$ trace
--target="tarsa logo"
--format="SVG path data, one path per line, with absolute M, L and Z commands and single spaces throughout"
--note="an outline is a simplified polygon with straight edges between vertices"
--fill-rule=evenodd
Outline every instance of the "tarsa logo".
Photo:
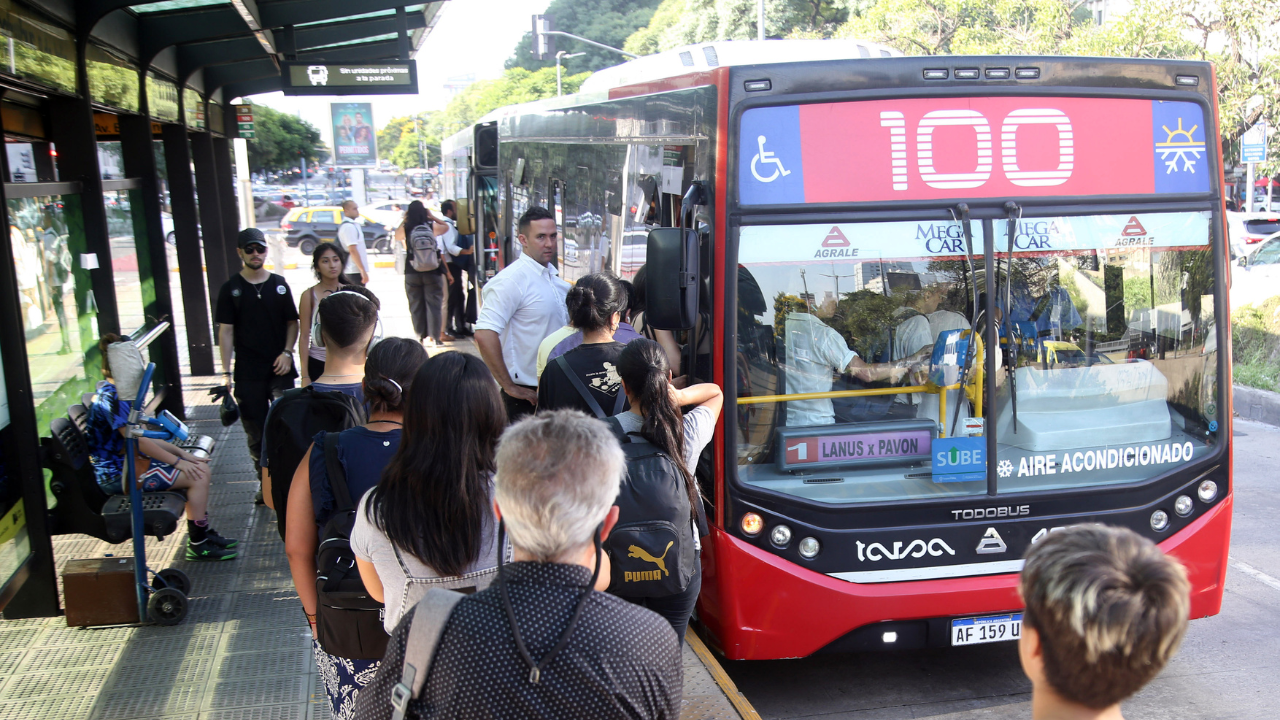
M 859 561 L 879 561 L 885 559 L 895 560 L 904 559 L 909 557 L 918 558 L 928 555 L 936 557 L 945 554 L 954 556 L 955 552 L 946 542 L 937 538 L 927 541 L 916 539 L 905 545 L 903 541 L 894 541 L 892 551 L 877 541 L 868 545 L 860 541 L 856 541 L 857 552 Z
M 659 569 L 651 571 L 624 572 L 624 582 L 631 582 L 660 580 L 664 574 L 670 575 L 663 560 L 675 541 L 669 541 L 661 556 L 655 557 L 639 546 L 633 545 L 629 546 L 628 557 L 640 559 L 646 562 L 655 564 Z

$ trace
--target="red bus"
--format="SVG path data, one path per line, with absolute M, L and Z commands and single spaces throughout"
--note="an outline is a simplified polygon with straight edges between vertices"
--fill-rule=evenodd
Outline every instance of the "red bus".
M 1014 639 L 1020 630 L 1017 576 L 1029 546 L 1070 523 L 1099 522 L 1130 527 L 1185 563 L 1191 579 L 1193 617 L 1220 610 L 1231 526 L 1230 369 L 1228 362 L 1227 251 L 1213 67 L 1197 62 L 1045 57 L 908 57 L 862 42 L 764 41 L 701 45 L 652 56 L 597 73 L 577 95 L 497 111 L 499 229 L 510 257 L 515 218 L 532 202 L 554 207 L 564 233 L 558 263 L 566 280 L 603 269 L 630 277 L 643 265 L 650 324 L 681 329 L 685 373 L 722 385 L 728 409 L 697 471 L 714 527 L 702 550 L 704 576 L 696 620 L 729 659 L 789 658 L 820 652 L 949 646 Z

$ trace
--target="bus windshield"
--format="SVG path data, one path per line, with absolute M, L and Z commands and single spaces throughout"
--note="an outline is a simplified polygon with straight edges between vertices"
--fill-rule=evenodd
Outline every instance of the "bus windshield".
M 744 227 L 739 230 L 736 372 L 739 480 L 747 484 L 824 503 L 854 503 L 984 494 L 992 472 L 1000 493 L 1138 482 L 1159 475 L 1210 451 L 1218 429 L 1213 261 L 1207 212 L 1126 213 L 1075 217 L 1024 217 L 1017 221 L 1011 259 L 1006 221 L 973 224 L 968 234 L 961 222 L 818 223 Z M 995 432 L 998 456 L 984 460 L 977 472 L 953 472 L 936 466 L 935 455 L 952 437 Z M 985 348 L 988 275 L 992 275 L 998 348 Z M 985 407 L 985 382 L 996 384 L 996 407 Z M 985 244 L 994 242 L 994 273 L 984 266 Z M 985 377 L 984 357 L 994 351 L 995 377 Z

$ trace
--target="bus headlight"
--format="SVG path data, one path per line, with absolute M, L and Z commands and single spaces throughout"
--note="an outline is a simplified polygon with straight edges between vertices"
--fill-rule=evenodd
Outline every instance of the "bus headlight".
M 800 541 L 798 548 L 799 554 L 806 559 L 812 559 L 818 555 L 821 549 L 820 543 L 816 538 L 810 537 L 806 537 Z
M 1157 510 L 1152 513 L 1150 520 L 1150 527 L 1157 532 L 1163 532 L 1169 526 L 1169 515 L 1163 510 Z
M 1184 517 L 1188 516 L 1193 511 L 1193 501 L 1188 495 L 1182 495 L 1176 498 L 1174 509 L 1177 515 Z
M 1204 480 L 1198 487 L 1197 494 L 1202 502 L 1209 503 L 1216 499 L 1218 492 L 1218 488 L 1215 482 L 1211 480 Z
M 770 539 L 773 545 L 779 548 L 786 548 L 792 537 L 792 531 L 787 525 L 778 525 L 771 531 Z
M 741 517 L 740 526 L 743 533 L 748 536 L 753 537 L 759 534 L 762 530 L 764 526 L 763 519 L 757 513 L 748 512 Z

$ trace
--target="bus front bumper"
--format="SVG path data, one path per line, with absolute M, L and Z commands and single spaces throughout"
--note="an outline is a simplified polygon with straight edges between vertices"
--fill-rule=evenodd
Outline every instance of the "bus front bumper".
M 715 527 L 703 555 L 703 580 L 697 615 L 726 659 L 779 659 L 806 657 L 867 625 L 995 614 L 1020 609 L 1017 574 L 874 584 L 852 583 L 814 572 L 735 538 Z M 1233 495 L 1227 495 L 1215 507 L 1159 546 L 1186 566 L 1191 584 L 1191 618 L 1217 615 L 1221 606 L 1230 536 Z M 926 644 L 946 644 L 948 637 L 932 637 Z M 931 622 L 930 629 L 934 633 L 946 623 Z

